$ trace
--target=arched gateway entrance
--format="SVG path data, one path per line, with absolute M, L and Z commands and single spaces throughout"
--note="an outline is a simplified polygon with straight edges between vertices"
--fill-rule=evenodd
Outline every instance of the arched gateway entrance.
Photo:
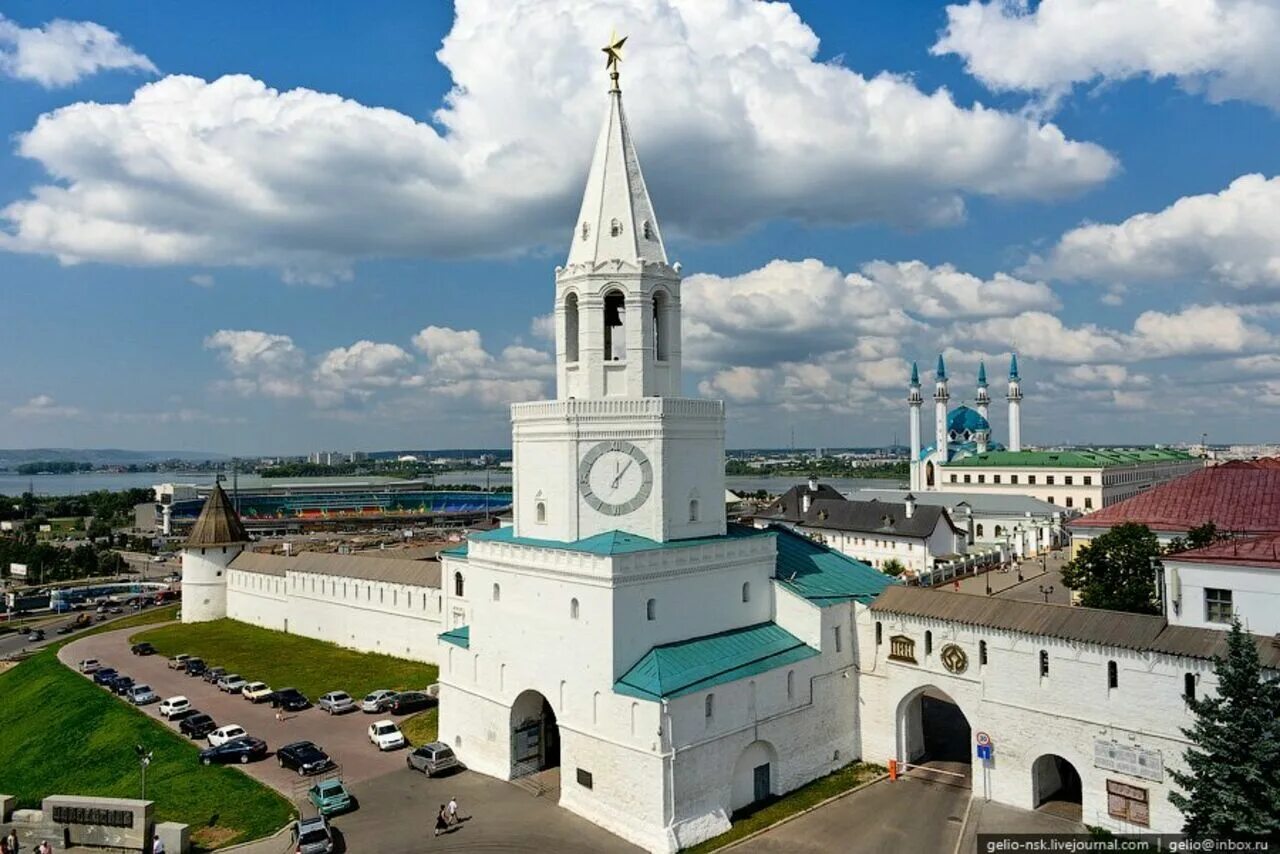
M 560 736 L 555 711 L 543 695 L 535 690 L 526 690 L 517 697 L 511 708 L 511 778 L 513 779 L 560 766 Z
M 1082 783 L 1080 775 L 1071 762 L 1056 754 L 1044 754 L 1036 759 L 1032 767 L 1033 804 L 1035 809 L 1079 821 L 1082 814 Z
M 932 685 L 919 688 L 904 697 L 898 707 L 897 728 L 897 760 L 911 769 L 920 769 L 939 781 L 971 786 L 971 728 L 965 715 L 952 698 L 940 689 Z

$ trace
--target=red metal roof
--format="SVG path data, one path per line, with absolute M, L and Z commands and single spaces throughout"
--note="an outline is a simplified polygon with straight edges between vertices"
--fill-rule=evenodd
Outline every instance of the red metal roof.
M 1156 531 L 1183 532 L 1211 521 L 1220 529 L 1238 535 L 1280 534 L 1280 467 L 1260 461 L 1207 468 L 1161 485 L 1128 499 L 1071 521 L 1068 526 L 1076 529 L 1109 528 L 1125 522 L 1141 523 Z
M 1280 535 L 1228 540 L 1170 556 L 1168 560 L 1280 569 Z

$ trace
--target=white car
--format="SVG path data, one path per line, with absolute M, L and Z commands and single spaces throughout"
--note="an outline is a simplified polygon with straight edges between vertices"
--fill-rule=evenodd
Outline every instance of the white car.
M 370 741 L 382 751 L 399 748 L 406 745 L 406 740 L 396 723 L 388 719 L 376 721 L 367 729 Z
M 372 714 L 386 711 L 397 692 L 385 689 L 380 689 L 372 692 L 365 696 L 361 702 L 360 707 L 363 712 Z
M 191 705 L 188 699 L 184 696 L 175 696 L 162 701 L 158 709 L 160 715 L 170 720 L 174 719 L 176 716 L 184 714 L 190 711 Z
M 99 660 L 90 658 L 83 660 L 79 663 L 79 669 L 81 673 L 90 674 L 96 672 L 101 666 Z
M 178 670 L 185 668 L 185 662 L 192 657 L 188 654 L 179 654 L 169 659 L 167 663 L 168 668 Z
M 210 732 L 207 736 L 207 740 L 211 746 L 219 746 L 225 743 L 247 735 L 246 731 L 242 726 L 235 724 L 231 724 L 219 728 Z
M 248 683 L 242 687 L 241 694 L 243 698 L 255 704 L 268 699 L 272 693 L 272 689 L 263 682 L 257 681 Z

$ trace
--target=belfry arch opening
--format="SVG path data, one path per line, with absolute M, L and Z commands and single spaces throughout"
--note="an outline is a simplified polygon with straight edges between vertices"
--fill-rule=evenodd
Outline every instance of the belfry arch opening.
M 929 685 L 912 691 L 899 704 L 897 714 L 897 758 L 909 771 L 931 780 L 970 787 L 972 774 L 971 757 L 971 729 L 968 719 L 952 698 L 939 688 Z
M 565 299 L 565 357 L 567 362 L 573 363 L 579 361 L 579 314 L 578 295 L 571 292 Z
M 932 462 L 928 462 L 925 467 L 926 485 L 932 488 L 935 484 L 935 476 L 934 465 Z
M 626 337 L 625 333 L 626 301 L 625 295 L 620 290 L 611 290 L 605 295 L 604 306 L 604 356 L 607 361 L 621 361 L 626 359 Z
M 1060 755 L 1044 754 L 1037 758 L 1031 767 L 1034 809 L 1065 817 L 1080 822 L 1082 814 L 1082 781 L 1080 775 L 1072 763 Z
M 560 768 L 560 734 L 556 713 L 544 695 L 534 690 L 526 690 L 517 697 L 511 708 L 510 720 L 511 732 L 511 778 L 513 779 Z
M 658 361 L 666 361 L 670 359 L 669 348 L 669 322 L 670 300 L 665 291 L 659 290 L 653 294 L 653 314 L 652 321 L 654 358 Z

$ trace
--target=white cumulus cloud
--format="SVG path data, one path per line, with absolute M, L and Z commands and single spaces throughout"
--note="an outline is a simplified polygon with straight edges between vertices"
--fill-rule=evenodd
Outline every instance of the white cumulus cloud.
M 63 418 L 74 417 L 80 414 L 80 408 L 59 404 L 52 396 L 45 394 L 40 394 L 13 408 L 11 414 L 19 418 Z
M 125 45 L 118 34 L 94 22 L 55 20 L 38 27 L 24 28 L 0 13 L 0 74 L 23 80 L 32 81 L 46 88 L 67 86 L 101 70 L 128 70 L 157 73 L 157 69 L 148 58 Z
M 1069 140 L 1055 125 L 985 107 L 958 105 L 947 91 L 923 92 L 910 78 L 884 73 L 868 76 L 838 64 L 817 61 L 818 36 L 788 5 L 746 0 L 603 0 L 586 16 L 577 0 L 459 0 L 452 29 L 438 54 L 455 84 L 431 123 L 309 89 L 281 91 L 241 74 L 210 81 L 176 75 L 142 86 L 127 104 L 74 103 L 45 115 L 19 140 L 19 153 L 42 164 L 52 179 L 0 212 L 0 247 L 55 256 L 67 264 L 88 260 L 135 264 L 253 265 L 280 268 L 290 281 L 321 282 L 348 276 L 359 258 L 391 256 L 463 256 L 511 252 L 568 239 L 607 84 L 597 63 L 600 19 L 632 32 L 623 80 L 631 124 L 660 215 L 670 231 L 707 236 L 730 234 L 779 217 L 840 224 L 882 220 L 915 226 L 954 222 L 963 216 L 966 195 L 1043 199 L 1085 189 L 1110 177 L 1117 163 L 1097 145 Z
M 1032 9 L 1028 0 L 970 0 L 968 4 L 947 6 L 947 27 L 931 52 L 959 55 L 969 72 L 995 91 L 1033 91 L 1051 102 L 1067 93 L 1075 85 L 1137 78 L 1171 78 L 1188 91 L 1204 93 L 1211 101 L 1246 100 L 1280 110 L 1280 55 L 1274 47 L 1280 42 L 1280 7 L 1272 0 L 1042 0 Z

